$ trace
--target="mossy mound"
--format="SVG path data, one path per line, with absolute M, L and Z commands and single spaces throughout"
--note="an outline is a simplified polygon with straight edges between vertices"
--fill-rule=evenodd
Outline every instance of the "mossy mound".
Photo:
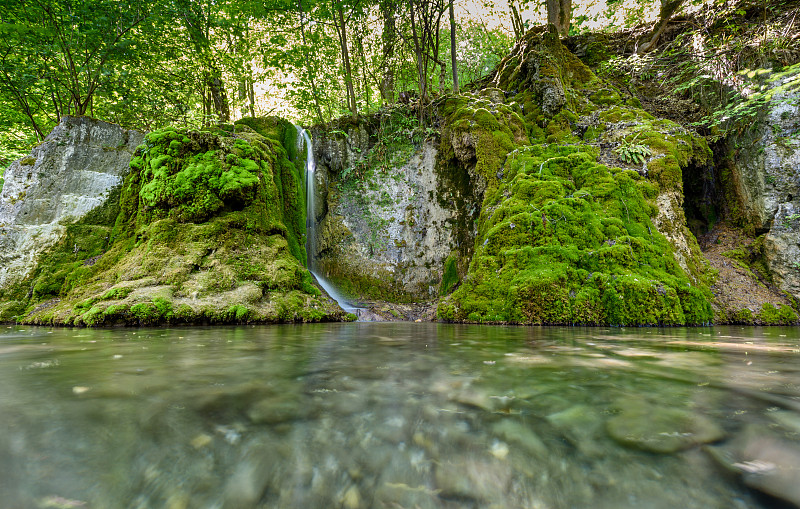
M 442 300 L 437 311 L 440 319 L 483 323 L 669 325 L 709 323 L 713 318 L 704 264 L 698 261 L 699 247 L 687 229 L 679 202 L 667 211 L 657 208 L 663 197 L 682 196 L 682 170 L 705 165 L 712 154 L 703 140 L 670 121 L 657 120 L 633 104 L 626 103 L 614 87 L 598 79 L 580 60 L 566 50 L 555 35 L 531 31 L 501 63 L 491 79 L 490 88 L 478 93 L 443 99 L 438 104 L 444 126 L 440 154 L 444 163 L 464 166 L 483 192 L 483 203 L 476 227 L 474 254 L 467 274 L 451 295 Z
M 3 296 L 8 303 L 1 311 L 7 320 L 14 314 L 22 323 L 82 325 L 153 325 L 165 323 L 249 323 L 332 320 L 345 317 L 335 304 L 321 297 L 305 267 L 305 220 L 302 183 L 302 160 L 292 164 L 288 151 L 295 151 L 296 131 L 290 123 L 279 119 L 247 119 L 227 129 L 204 132 L 164 129 L 148 134 L 136 153 L 118 199 L 109 199 L 104 207 L 77 224 L 68 226 L 68 235 L 41 260 L 32 278 Z
M 671 244 L 654 228 L 652 218 L 658 213 L 652 202 L 657 187 L 633 171 L 607 167 L 595 162 L 596 154 L 590 146 L 536 146 L 523 147 L 509 155 L 497 192 L 487 196 L 472 264 L 460 287 L 439 305 L 439 316 L 445 320 L 546 324 L 696 324 L 709 322 L 713 317 L 704 289 L 693 286 L 672 255 Z

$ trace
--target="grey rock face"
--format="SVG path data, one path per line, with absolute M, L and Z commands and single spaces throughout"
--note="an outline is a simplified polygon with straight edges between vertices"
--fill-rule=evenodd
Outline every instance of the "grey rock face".
M 558 77 L 548 75 L 548 74 L 541 71 L 543 66 L 552 66 L 552 63 L 542 61 L 543 57 L 537 50 L 529 53 L 528 58 L 522 63 L 522 67 L 527 76 L 527 83 L 532 89 L 537 97 L 539 98 L 542 111 L 546 116 L 551 117 L 557 115 L 566 103 L 566 96 L 563 84 Z
M 768 230 L 764 243 L 768 266 L 776 282 L 781 289 L 800 299 L 800 198 L 800 70 L 769 82 L 771 98 L 761 120 L 754 128 L 732 141 L 741 148 L 735 161 L 735 181 L 746 217 L 761 231 Z
M 367 150 L 350 154 L 347 148 L 332 142 L 319 132 L 313 141 L 317 160 L 317 187 L 326 203 L 318 219 L 315 259 L 318 270 L 322 275 L 336 281 L 367 277 L 396 296 L 422 300 L 436 298 L 442 278 L 444 262 L 452 252 L 462 250 L 468 245 L 458 224 L 471 211 L 476 215 L 480 207 L 471 205 L 472 198 L 463 194 L 437 170 L 437 148 L 431 143 L 423 143 L 415 153 L 395 159 L 395 164 L 375 173 L 366 191 L 349 189 L 347 185 L 342 185 L 342 161 L 347 160 L 352 166 Z
M 37 257 L 60 239 L 68 224 L 78 221 L 95 208 L 103 204 L 113 189 L 120 186 L 124 177 L 128 172 L 131 155 L 144 138 L 142 133 L 126 130 L 118 126 L 86 117 L 63 117 L 61 122 L 40 145 L 36 146 L 27 157 L 13 163 L 5 172 L 5 181 L 0 197 L 0 289 L 22 279 L 34 268 Z
M 370 139 L 366 126 L 358 125 L 339 132 L 340 135 L 325 135 L 320 131 L 313 131 L 314 148 L 318 165 L 326 167 L 338 173 L 360 160 L 370 147 Z

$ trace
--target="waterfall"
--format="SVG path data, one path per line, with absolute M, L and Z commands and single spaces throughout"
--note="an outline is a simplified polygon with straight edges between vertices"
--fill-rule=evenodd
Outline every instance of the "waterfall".
M 347 312 L 359 314 L 361 308 L 356 307 L 347 302 L 346 298 L 337 291 L 334 286 L 316 271 L 315 255 L 316 251 L 316 180 L 315 176 L 316 166 L 313 149 L 309 133 L 300 126 L 296 126 L 298 133 L 298 153 L 302 152 L 302 144 L 305 144 L 306 156 L 306 169 L 305 173 L 307 218 L 306 223 L 306 249 L 308 269 L 328 295 L 333 299 Z

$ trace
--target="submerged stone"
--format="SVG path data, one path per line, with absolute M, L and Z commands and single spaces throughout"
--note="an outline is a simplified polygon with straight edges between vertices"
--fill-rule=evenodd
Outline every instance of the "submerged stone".
M 800 507 L 800 446 L 796 443 L 777 437 L 768 429 L 755 425 L 748 425 L 734 439 L 720 446 L 707 447 L 707 450 L 714 460 L 728 472 L 740 474 L 743 482 L 748 486 Z
M 706 417 L 683 409 L 658 407 L 642 404 L 640 405 L 626 405 L 620 413 L 607 421 L 606 428 L 610 436 L 622 445 L 656 453 L 672 453 L 698 445 L 714 442 L 723 439 L 726 434 L 718 425 Z
M 546 457 L 548 451 L 547 447 L 535 432 L 530 427 L 509 418 L 496 422 L 492 427 L 492 431 L 497 435 L 513 445 L 521 447 L 527 455 L 542 458 Z
M 444 461 L 437 465 L 435 473 L 436 486 L 443 497 L 451 497 L 472 499 L 487 502 L 501 501 L 511 481 L 512 472 L 507 462 L 496 458 L 483 459 L 467 455 L 463 455 Z
M 310 411 L 309 407 L 305 405 L 300 395 L 295 394 L 281 396 L 263 399 L 250 407 L 247 412 L 248 417 L 254 424 L 277 424 L 307 417 Z

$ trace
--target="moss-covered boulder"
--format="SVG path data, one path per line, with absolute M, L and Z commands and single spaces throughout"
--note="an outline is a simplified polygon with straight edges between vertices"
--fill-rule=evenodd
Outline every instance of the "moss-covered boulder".
M 341 319 L 344 313 L 313 286 L 310 273 L 305 269 L 305 221 L 302 179 L 302 162 L 292 163 L 297 131 L 289 122 L 275 118 L 246 120 L 228 128 L 205 132 L 165 129 L 149 133 L 131 161 L 131 170 L 115 200 L 108 201 L 103 212 L 70 227 L 68 237 L 40 259 L 36 271 L 24 284 L 4 291 L 4 299 L 16 302 L 17 319 L 24 323 L 86 325 L 189 323 L 252 323 Z
M 438 106 L 443 122 L 440 156 L 464 167 L 481 190 L 483 198 L 470 268 L 453 293 L 440 302 L 437 315 L 444 320 L 486 323 L 639 325 L 654 324 L 700 324 L 712 321 L 707 269 L 695 240 L 686 227 L 682 206 L 682 171 L 707 164 L 711 154 L 703 139 L 670 121 L 657 120 L 594 75 L 580 60 L 566 50 L 555 35 L 531 30 L 497 68 L 483 91 L 440 100 Z

